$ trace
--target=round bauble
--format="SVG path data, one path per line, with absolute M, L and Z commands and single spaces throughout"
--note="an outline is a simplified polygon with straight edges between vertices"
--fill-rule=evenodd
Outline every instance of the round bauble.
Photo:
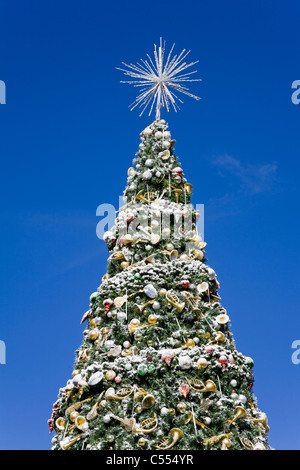
M 127 317 L 126 312 L 120 311 L 118 311 L 117 314 L 117 320 L 121 322 L 125 321 Z
M 158 320 L 158 319 L 157 315 L 153 314 L 150 314 L 148 317 L 148 323 L 152 325 L 156 324 Z
M 147 159 L 145 162 L 145 166 L 147 166 L 149 168 L 153 167 L 154 164 L 154 160 L 152 159 Z
M 190 285 L 190 281 L 186 279 L 182 279 L 180 283 L 180 284 L 183 289 L 187 289 Z
M 146 170 L 143 174 L 142 176 L 144 180 L 150 180 L 152 176 L 152 172 L 150 170 Z
M 250 357 L 245 357 L 245 359 L 246 363 L 249 368 L 253 368 L 254 364 L 254 362 L 252 358 Z
M 141 376 L 143 376 L 147 374 L 148 370 L 148 368 L 146 364 L 140 364 L 137 369 L 138 374 Z
M 179 176 L 181 176 L 183 173 L 183 171 L 181 167 L 177 167 L 173 169 L 173 173 L 174 173 Z
M 109 370 L 105 372 L 105 376 L 106 380 L 110 381 L 114 380 L 116 376 L 116 372 L 112 370 Z
M 107 424 L 111 421 L 111 417 L 110 414 L 107 414 L 103 416 L 103 421 L 106 425 Z
M 144 136 L 148 136 L 152 134 L 152 129 L 150 128 L 146 128 L 145 130 L 144 128 L 143 134 Z
M 237 386 L 237 381 L 234 379 L 232 379 L 230 383 L 230 385 L 234 388 L 238 387 Z
M 253 448 L 253 450 L 266 450 L 265 446 L 261 443 L 256 443 Z
M 74 411 L 70 413 L 70 418 L 71 422 L 75 422 L 77 417 L 79 416 L 79 412 L 75 411 Z
M 155 134 L 155 138 L 157 139 L 161 139 L 163 137 L 163 133 L 161 131 L 157 131 Z
M 167 416 L 169 413 L 169 408 L 165 407 L 162 407 L 160 413 L 162 416 Z
M 90 330 L 89 334 L 89 338 L 92 340 L 94 340 L 98 338 L 99 334 L 99 330 L 96 328 L 92 328 L 94 329 Z
M 228 360 L 227 356 L 223 355 L 221 355 L 218 360 L 221 365 L 222 365 L 223 369 L 224 369 L 228 361 Z
M 139 438 L 138 443 L 139 447 L 140 445 L 141 447 L 146 445 L 147 441 L 145 438 L 141 437 L 142 438 Z
M 241 403 L 246 404 L 247 402 L 247 398 L 246 396 L 241 394 L 238 398 Z
M 178 357 L 179 366 L 183 369 L 185 370 L 190 368 L 192 365 L 192 361 L 190 357 L 186 355 L 183 355 Z
M 177 409 L 180 413 L 184 413 L 186 411 L 187 407 L 186 403 L 184 402 L 179 402 L 176 407 Z
M 99 295 L 99 293 L 97 292 L 95 292 L 91 294 L 90 297 L 90 302 L 93 304 L 96 302 L 97 298 Z
M 126 261 L 122 261 L 120 264 L 120 265 L 122 269 L 126 269 L 128 266 L 129 268 L 130 262 Z
M 207 362 L 206 358 L 202 357 L 200 357 L 197 362 L 197 366 L 200 368 L 206 368 L 208 366 L 208 362 Z

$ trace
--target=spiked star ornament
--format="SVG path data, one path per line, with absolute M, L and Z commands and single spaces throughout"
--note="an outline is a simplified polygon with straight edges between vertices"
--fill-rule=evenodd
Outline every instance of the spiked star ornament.
M 179 92 L 197 100 L 201 98 L 190 93 L 185 84 L 187 82 L 201 81 L 201 79 L 191 79 L 190 75 L 196 73 L 197 71 L 182 72 L 198 63 L 198 61 L 194 62 L 188 64 L 184 61 L 190 51 L 183 50 L 179 55 L 172 55 L 175 44 L 172 47 L 164 64 L 165 52 L 165 41 L 160 40 L 160 44 L 158 48 L 154 44 L 154 60 L 147 54 L 148 60 L 141 59 L 141 63 L 136 63 L 138 65 L 122 63 L 127 69 L 117 68 L 128 76 L 137 80 L 120 81 L 123 83 L 128 83 L 141 88 L 140 92 L 135 100 L 130 106 L 132 110 L 138 106 L 142 109 L 140 117 L 149 105 L 149 117 L 154 107 L 156 112 L 156 120 L 160 119 L 161 108 L 165 107 L 168 113 L 172 104 L 175 112 L 180 109 L 177 102 L 184 103 L 174 92 Z

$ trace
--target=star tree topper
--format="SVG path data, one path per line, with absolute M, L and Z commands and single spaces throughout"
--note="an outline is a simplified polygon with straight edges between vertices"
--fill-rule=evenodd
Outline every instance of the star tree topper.
M 179 108 L 177 101 L 183 103 L 173 90 L 180 92 L 199 101 L 200 98 L 190 93 L 188 89 L 184 84 L 187 82 L 200 81 L 202 79 L 190 79 L 190 75 L 196 73 L 197 71 L 182 72 L 198 63 L 198 61 L 187 64 L 184 60 L 189 53 L 185 49 L 178 55 L 171 56 L 175 45 L 174 43 L 164 64 L 165 52 L 165 41 L 160 40 L 160 44 L 158 48 L 154 44 L 154 60 L 147 54 L 148 60 L 140 59 L 142 63 L 136 63 L 138 65 L 122 63 L 127 69 L 117 68 L 136 80 L 121 81 L 121 83 L 128 83 L 141 88 L 140 92 L 134 102 L 130 105 L 132 110 L 138 106 L 142 109 L 140 117 L 149 105 L 150 108 L 149 113 L 149 117 L 154 107 L 156 111 L 156 120 L 160 120 L 160 111 L 163 106 L 169 112 L 171 103 L 176 113 Z

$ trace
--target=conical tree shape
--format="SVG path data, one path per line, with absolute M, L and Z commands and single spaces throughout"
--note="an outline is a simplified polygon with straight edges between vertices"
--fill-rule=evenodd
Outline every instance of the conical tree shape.
M 120 209 L 114 225 L 104 236 L 109 252 L 107 271 L 98 290 L 90 296 L 89 310 L 82 317 L 81 324 L 87 325 L 83 335 L 83 343 L 77 351 L 72 377 L 60 391 L 49 422 L 50 431 L 56 430 L 52 449 L 154 450 L 159 449 L 214 450 L 268 449 L 268 427 L 266 415 L 259 410 L 253 391 L 253 361 L 236 350 L 229 324 L 230 320 L 218 294 L 219 285 L 215 272 L 205 263 L 205 244 L 197 233 L 196 222 L 199 216 L 190 202 L 192 186 L 186 181 L 174 151 L 174 144 L 164 119 L 153 123 L 141 133 L 141 144 L 133 162 L 135 166 L 129 169 L 127 185 L 124 195 L 124 207 Z

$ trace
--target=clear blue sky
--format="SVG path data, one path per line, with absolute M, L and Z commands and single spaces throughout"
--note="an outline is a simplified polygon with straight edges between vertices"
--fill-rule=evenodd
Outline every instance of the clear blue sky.
M 291 83 L 300 78 L 299 1 L 170 1 L 151 2 L 131 1 L 8 1 L 0 1 L 0 80 L 5 81 L 7 89 L 6 105 L 0 105 L 1 207 L 1 302 L 0 339 L 6 343 L 7 363 L 0 365 L 0 449 L 49 449 L 51 445 L 47 424 L 59 387 L 63 387 L 73 371 L 74 350 L 82 343 L 81 317 L 88 307 L 90 294 L 96 290 L 106 269 L 107 253 L 105 243 L 96 237 L 96 209 L 102 202 L 117 205 L 126 183 L 127 171 L 138 148 L 140 131 L 154 120 L 127 109 L 136 94 L 134 88 L 120 83 L 122 73 L 115 69 L 122 61 L 135 62 L 152 51 L 162 35 L 169 47 L 175 42 L 177 52 L 191 48 L 190 60 L 199 59 L 198 74 L 204 81 L 193 84 L 193 91 L 203 97 L 199 103 L 186 97 L 179 113 L 170 113 L 166 118 L 176 143 L 176 152 L 189 182 L 194 186 L 193 204 L 205 204 L 205 234 L 208 262 L 218 275 L 223 306 L 227 309 L 238 350 L 254 359 L 255 392 L 260 409 L 267 413 L 270 427 L 270 444 L 276 449 L 300 449 L 299 366 L 292 363 L 292 342 L 300 338 L 299 304 L 299 203 L 300 107 L 291 102 Z

